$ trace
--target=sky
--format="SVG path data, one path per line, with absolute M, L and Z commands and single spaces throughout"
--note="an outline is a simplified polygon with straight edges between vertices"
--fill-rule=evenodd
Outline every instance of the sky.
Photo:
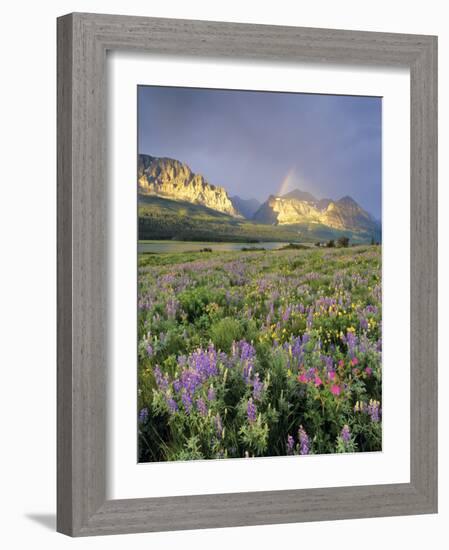
M 243 198 L 256 198 L 263 203 L 270 195 L 281 195 L 295 188 L 308 191 L 318 198 L 338 199 L 348 194 L 377 219 L 381 218 L 381 98 L 370 97 L 272 92 L 221 90 L 148 86 L 138 86 L 138 153 L 174 158 L 187 164 L 193 172 L 202 174 L 209 183 L 223 186 L 231 196 L 238 195 Z

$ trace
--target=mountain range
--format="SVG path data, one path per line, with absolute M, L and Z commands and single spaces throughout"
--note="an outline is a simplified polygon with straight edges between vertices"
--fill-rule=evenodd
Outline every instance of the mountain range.
M 380 240 L 381 225 L 351 197 L 346 196 L 337 200 L 328 198 L 318 199 L 308 192 L 296 189 L 280 196 L 271 195 L 262 204 L 256 199 L 243 199 L 238 196 L 230 196 L 224 187 L 212 185 L 200 174 L 195 174 L 187 164 L 174 159 L 140 154 L 138 158 L 138 178 L 140 238 L 193 238 L 187 227 L 185 236 L 180 226 L 174 236 L 168 229 L 169 220 L 178 227 L 179 217 L 190 211 L 189 227 L 193 224 L 193 237 L 215 240 L 214 236 L 220 240 L 239 237 L 250 240 L 265 240 L 314 240 L 321 238 L 336 238 L 344 234 L 356 242 Z M 161 223 L 168 228 L 161 236 L 159 227 Z M 163 222 L 164 210 L 168 218 Z

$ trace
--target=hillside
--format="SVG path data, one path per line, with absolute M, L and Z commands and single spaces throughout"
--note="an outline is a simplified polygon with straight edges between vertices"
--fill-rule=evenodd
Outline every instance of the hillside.
M 186 240 L 255 242 L 264 241 L 299 242 L 298 233 L 290 228 L 275 227 L 227 215 L 204 206 L 183 201 L 176 201 L 161 197 L 140 195 L 139 200 L 139 240 L 167 239 Z
M 335 230 L 320 224 L 301 224 L 294 226 L 284 226 L 264 224 L 251 220 L 233 217 L 202 206 L 183 201 L 177 201 L 155 196 L 141 196 L 139 198 L 139 240 L 171 239 L 176 240 L 253 242 L 269 241 L 276 242 L 313 242 L 334 239 L 344 235 L 348 236 L 354 243 L 369 242 L 372 235 L 348 231 Z

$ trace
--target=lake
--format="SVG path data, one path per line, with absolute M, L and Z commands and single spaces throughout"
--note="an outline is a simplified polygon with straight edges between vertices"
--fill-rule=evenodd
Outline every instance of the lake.
M 237 251 L 243 248 L 263 248 L 269 250 L 275 250 L 281 248 L 287 244 L 286 242 L 265 242 L 251 243 L 237 242 L 208 242 L 186 241 L 157 240 L 153 241 L 143 241 L 138 243 L 138 253 L 172 253 L 196 251 L 206 248 L 212 249 L 214 251 Z

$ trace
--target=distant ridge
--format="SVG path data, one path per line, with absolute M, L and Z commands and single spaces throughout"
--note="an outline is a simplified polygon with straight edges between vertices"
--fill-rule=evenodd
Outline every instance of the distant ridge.
M 231 201 L 234 206 L 234 208 L 246 218 L 251 219 L 255 213 L 261 206 L 261 202 L 255 198 L 249 199 L 243 199 L 238 196 L 232 196 Z

